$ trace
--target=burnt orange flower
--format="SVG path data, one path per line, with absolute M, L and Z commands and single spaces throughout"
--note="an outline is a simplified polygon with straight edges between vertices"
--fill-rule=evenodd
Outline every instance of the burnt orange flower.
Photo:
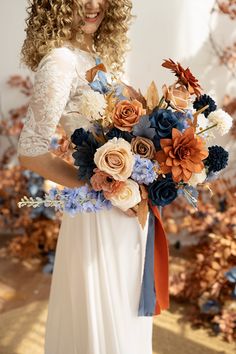
M 178 82 L 181 83 L 186 86 L 190 94 L 195 94 L 196 96 L 200 96 L 201 94 L 201 89 L 202 89 L 197 79 L 194 77 L 189 68 L 185 69 L 184 69 L 179 62 L 175 63 L 173 60 L 169 59 L 170 60 L 165 60 L 162 66 L 166 68 L 171 70 L 178 78 Z
M 193 173 L 199 173 L 203 170 L 204 166 L 202 160 L 208 157 L 208 152 L 205 147 L 201 138 L 194 135 L 194 130 L 191 126 L 182 133 L 178 129 L 174 128 L 172 130 L 172 139 L 161 139 L 160 142 L 162 150 L 157 152 L 156 158 L 160 165 L 162 173 L 172 173 L 173 180 L 177 182 L 183 181 L 186 182 L 190 179 Z

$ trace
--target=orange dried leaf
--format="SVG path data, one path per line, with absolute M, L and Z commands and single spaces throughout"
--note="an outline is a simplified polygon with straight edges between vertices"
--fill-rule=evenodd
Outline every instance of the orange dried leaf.
M 140 224 L 143 229 L 145 225 L 146 224 L 148 212 L 148 203 L 147 199 L 142 199 L 138 206 L 137 216 Z
M 147 96 L 147 107 L 150 109 L 148 110 L 152 110 L 158 105 L 159 101 L 159 97 L 158 90 L 156 86 L 154 81 L 153 80 L 148 88 L 146 98 Z
M 85 77 L 88 82 L 92 82 L 94 78 L 99 70 L 102 71 L 106 72 L 107 71 L 105 65 L 101 63 L 102 64 L 99 64 L 86 71 Z

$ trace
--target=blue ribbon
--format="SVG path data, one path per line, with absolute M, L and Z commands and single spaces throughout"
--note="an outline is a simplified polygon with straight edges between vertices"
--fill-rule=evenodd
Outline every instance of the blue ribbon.
M 140 300 L 138 312 L 138 316 L 153 316 L 155 311 L 156 299 L 155 285 L 154 278 L 154 252 L 155 230 L 155 216 L 150 209 L 149 217 L 149 221 L 148 232 L 146 244 L 145 259 L 143 276 Z

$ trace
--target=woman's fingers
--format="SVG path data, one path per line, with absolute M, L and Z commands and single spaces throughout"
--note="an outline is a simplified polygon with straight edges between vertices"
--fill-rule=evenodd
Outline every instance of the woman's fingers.
M 131 208 L 126 211 L 125 212 L 126 215 L 132 217 L 138 216 L 137 215 L 137 211 L 138 207 L 136 206 L 132 208 Z

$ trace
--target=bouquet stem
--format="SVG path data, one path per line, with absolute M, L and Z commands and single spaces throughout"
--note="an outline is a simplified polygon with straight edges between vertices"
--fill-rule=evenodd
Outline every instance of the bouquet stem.
M 196 134 L 199 135 L 217 126 L 217 123 L 213 125 L 209 127 L 208 127 L 201 131 Z

